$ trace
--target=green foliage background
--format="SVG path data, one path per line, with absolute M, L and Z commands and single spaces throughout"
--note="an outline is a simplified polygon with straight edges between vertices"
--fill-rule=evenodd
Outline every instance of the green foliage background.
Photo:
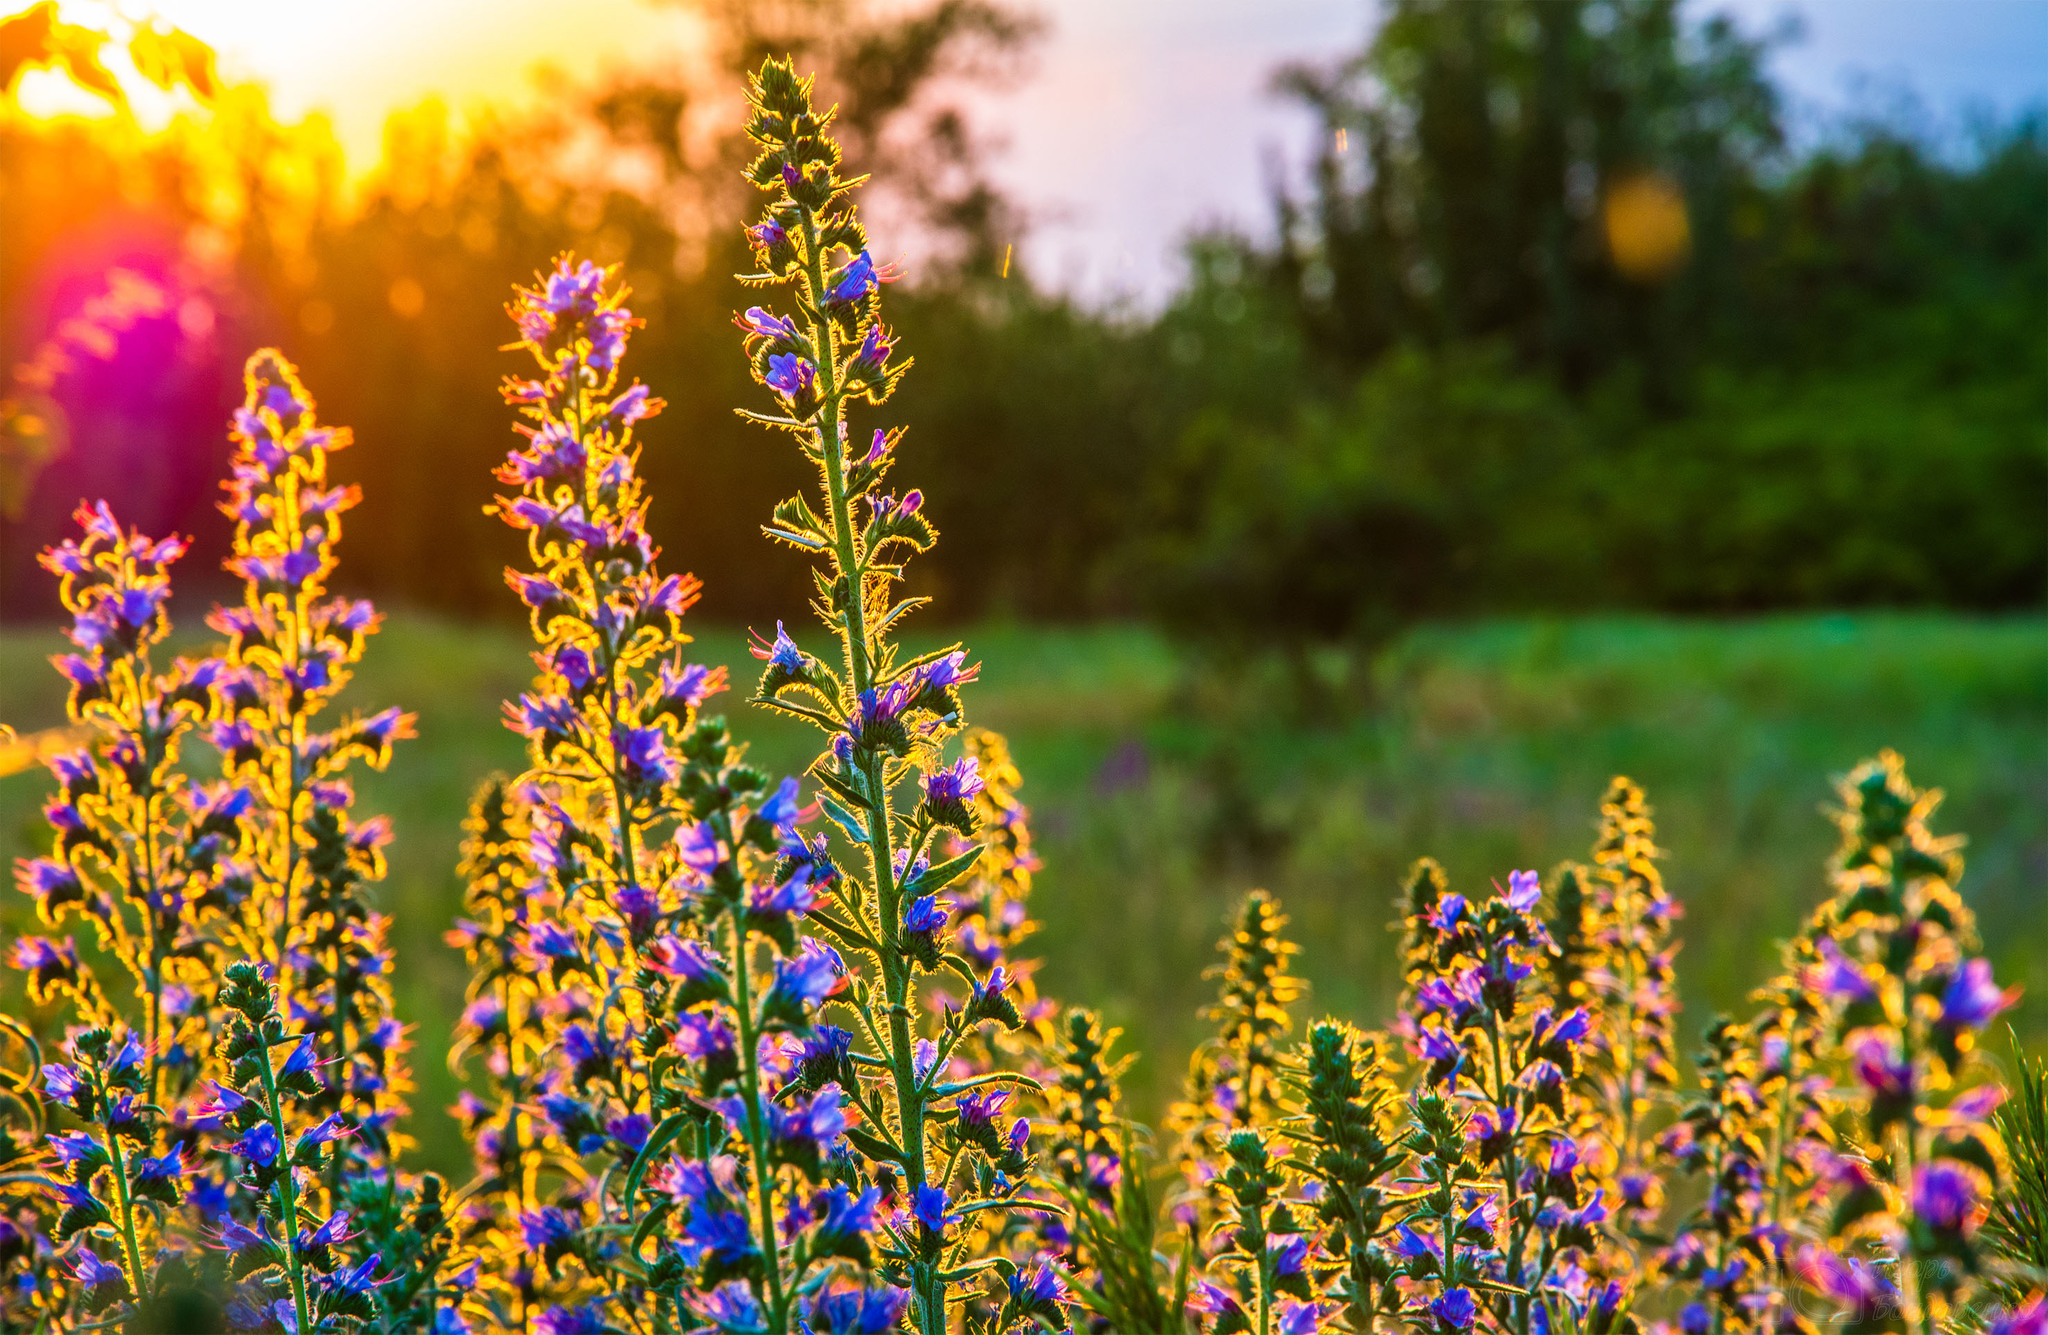
M 351 206 L 317 132 L 274 122 L 254 89 L 228 95 L 207 131 L 156 139 L 101 127 L 0 117 L 0 184 L 11 242 L 0 257 L 0 365 L 24 360 L 64 309 L 48 274 L 177 247 L 204 250 L 221 319 L 210 344 L 136 386 L 80 381 L 61 393 L 73 437 L 16 520 L 0 520 L 0 614 L 48 613 L 52 595 L 32 563 L 80 494 L 107 494 L 133 520 L 199 538 L 182 579 L 204 579 L 225 533 L 209 505 L 233 371 L 246 347 L 275 342 L 300 361 L 328 419 L 353 425 L 359 442 L 336 466 L 367 493 L 351 524 L 345 577 L 384 599 L 468 616 L 507 617 L 489 471 L 510 441 L 496 397 L 503 293 L 564 247 L 620 265 L 648 324 L 635 353 L 670 410 L 648 439 L 656 537 L 706 582 L 709 611 L 764 618 L 804 597 L 800 562 L 764 555 L 750 521 L 796 484 L 792 463 L 755 442 L 730 412 L 745 379 L 728 320 L 751 300 L 728 276 L 743 267 L 734 139 L 694 132 L 762 51 L 792 51 L 820 75 L 878 195 L 931 252 L 893 308 L 920 363 L 892 408 L 945 540 L 922 579 L 946 616 L 1143 617 L 1225 650 L 1380 639 L 1421 615 L 1549 609 L 1745 610 L 1835 605 L 2040 606 L 2048 587 L 2048 130 L 2039 112 L 1945 136 L 1898 118 L 1844 121 L 1792 147 L 1761 39 L 1677 0 L 1395 0 L 1368 43 L 1276 74 L 1275 88 L 1321 121 L 1274 202 L 1273 240 L 1216 231 L 1189 238 L 1187 281 L 1160 310 L 1080 305 L 1005 262 L 1029 222 L 997 188 L 962 88 L 1015 76 L 1037 27 L 993 0 L 758 6 L 704 0 L 722 71 L 706 85 L 671 71 L 558 88 L 538 109 L 456 130 L 432 105 L 393 119 L 384 158 Z M 1663 180 L 1684 202 L 1691 248 L 1669 274 L 1629 277 L 1611 259 L 1601 201 L 1638 179 Z

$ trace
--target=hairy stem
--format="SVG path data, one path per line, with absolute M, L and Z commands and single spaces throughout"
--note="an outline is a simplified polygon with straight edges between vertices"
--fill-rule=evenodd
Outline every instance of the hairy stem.
M 144 1291 L 144 1277 L 140 1250 L 134 1215 L 134 1204 L 130 1193 L 124 1156 L 121 1149 L 119 1136 L 113 1128 L 111 1101 L 102 1091 L 102 1114 L 116 1195 L 116 1202 L 121 1216 L 122 1238 L 132 1289 L 139 1299 Z
M 307 1286 L 296 1244 L 298 1224 L 297 1188 L 290 1153 L 291 1147 L 270 1055 L 269 1043 L 259 1030 L 256 1036 L 268 1116 L 279 1140 L 278 1154 L 283 1166 L 276 1184 L 282 1239 L 299 1332 L 312 1332 Z
M 769 1160 L 765 1128 L 762 1124 L 757 1066 L 758 1054 L 752 1014 L 746 937 L 737 906 L 728 913 L 732 924 L 734 976 L 737 991 L 736 1008 L 740 1032 L 739 1051 L 745 1099 L 745 1129 L 753 1164 L 758 1203 L 759 1225 L 770 1297 L 768 1330 L 778 1335 L 787 1330 L 787 1306 L 783 1292 L 773 1204 L 773 1167 Z

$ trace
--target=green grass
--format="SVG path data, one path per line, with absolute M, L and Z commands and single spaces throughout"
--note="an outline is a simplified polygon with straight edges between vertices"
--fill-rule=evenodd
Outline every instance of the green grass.
M 1366 682 L 1313 719 L 1273 703 L 1288 697 L 1267 675 L 1190 674 L 1158 636 L 1139 628 L 1038 629 L 991 625 L 965 635 L 987 667 L 969 697 L 974 721 L 1008 732 L 1024 771 L 1044 864 L 1036 893 L 1041 987 L 1062 999 L 1102 1006 L 1145 1056 L 1130 1078 L 1137 1111 L 1155 1117 L 1179 1079 L 1209 984 L 1200 979 L 1228 904 L 1254 884 L 1276 891 L 1293 917 L 1313 1012 L 1382 1020 L 1397 987 L 1387 919 L 1395 882 L 1414 856 L 1433 854 L 1468 891 L 1514 868 L 1584 856 L 1606 778 L 1624 771 L 1645 784 L 1656 807 L 1670 886 L 1689 906 L 1682 965 L 1688 1045 L 1714 1007 L 1735 1006 L 1773 964 L 1773 945 L 1819 896 L 1834 834 L 1824 815 L 1832 776 L 1886 745 L 1905 753 L 1915 780 L 1950 792 L 1936 828 L 1972 836 L 1964 884 L 2002 978 L 2041 987 L 2048 978 L 2048 627 L 2041 620 L 1862 614 L 1712 622 L 1626 618 L 1430 626 L 1406 636 L 1362 673 L 1342 661 L 1319 664 L 1334 679 Z M 350 698 L 417 710 L 420 729 L 387 774 L 362 778 L 359 808 L 392 813 L 397 829 L 383 902 L 393 911 L 401 1005 L 417 1031 L 423 1159 L 452 1167 L 461 1156 L 442 1111 L 455 1091 L 439 1059 L 464 986 L 459 958 L 439 941 L 460 896 L 452 874 L 465 799 L 485 773 L 519 766 L 518 741 L 498 723 L 498 701 L 522 689 L 531 667 L 519 632 L 398 616 L 373 645 Z M 26 730 L 60 721 L 62 699 L 42 657 L 56 647 L 56 632 L 14 627 L 0 634 L 0 717 Z M 46 774 L 0 778 L 0 855 L 41 848 L 38 811 Z M 811 754 L 806 731 L 732 704 L 762 764 L 793 770 Z M 697 648 L 746 683 L 754 671 L 739 631 L 710 629 Z M 2030 996 L 2015 1019 L 2031 1044 L 2048 1034 L 2048 1007 Z M 31 920 L 23 897 L 0 896 L 0 930 L 11 935 Z

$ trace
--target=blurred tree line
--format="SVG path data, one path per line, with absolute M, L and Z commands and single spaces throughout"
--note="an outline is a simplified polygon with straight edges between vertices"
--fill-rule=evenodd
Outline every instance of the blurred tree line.
M 924 574 L 948 615 L 1149 615 L 1222 645 L 1375 637 L 1418 615 L 1538 607 L 1743 609 L 1800 604 L 2039 605 L 2048 586 L 2048 135 L 2038 115 L 1984 128 L 1963 152 L 1885 120 L 1854 125 L 1795 153 L 1758 39 L 1670 0 L 1391 0 L 1361 51 L 1275 76 L 1321 120 L 1306 175 L 1275 182 L 1275 241 L 1217 232 L 1189 241 L 1187 282 L 1159 313 L 1094 310 L 1038 287 L 1003 258 L 1029 221 L 990 182 L 963 90 L 1023 73 L 1037 25 L 996 0 L 887 5 L 701 0 L 715 51 L 706 68 L 556 88 L 542 108 L 456 130 L 433 105 L 392 119 L 383 162 L 346 210 L 338 155 L 317 124 L 278 125 L 255 89 L 230 89 L 168 131 L 0 114 L 0 365 L 57 367 L 0 405 L 0 462 L 41 429 L 41 475 L 0 528 L 0 612 L 36 614 L 51 598 L 30 560 L 81 494 L 107 494 L 140 522 L 197 533 L 196 577 L 225 534 L 207 508 L 241 351 L 275 341 L 300 360 L 328 418 L 357 432 L 336 470 L 366 489 L 346 543 L 348 578 L 387 599 L 464 613 L 514 615 L 499 576 L 514 537 L 483 512 L 511 419 L 496 399 L 507 290 L 563 248 L 620 265 L 647 322 L 633 367 L 671 406 L 648 434 L 656 537 L 708 582 L 707 611 L 756 621 L 801 605 L 802 563 L 773 556 L 754 527 L 799 482 L 793 461 L 730 411 L 751 398 L 730 317 L 743 306 L 738 78 L 765 51 L 793 50 L 816 69 L 888 211 L 934 250 L 895 309 L 918 366 L 889 410 L 945 539 Z M 114 266 L 143 276 L 166 294 L 98 343 L 47 356 Z

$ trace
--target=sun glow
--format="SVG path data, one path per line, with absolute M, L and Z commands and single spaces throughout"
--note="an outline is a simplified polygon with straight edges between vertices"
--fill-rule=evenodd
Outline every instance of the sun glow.
M 185 31 L 217 52 L 219 73 L 226 84 L 257 82 L 267 87 L 275 115 L 290 122 L 318 110 L 329 115 L 352 172 L 369 171 L 378 157 L 386 115 L 437 95 L 455 107 L 519 103 L 550 79 L 585 77 L 612 66 L 681 60 L 702 48 L 702 26 L 693 14 L 636 0 L 585 0 L 570 7 L 543 0 L 496 0 L 481 23 L 477 6 L 454 0 L 203 0 L 59 0 L 59 20 L 116 35 L 151 25 Z M 42 69 L 22 76 L 14 99 L 21 111 L 40 118 L 113 115 L 113 105 L 56 69 Z M 128 96 L 138 124 L 156 130 L 194 103 L 189 93 L 165 94 L 140 76 L 117 40 L 102 51 L 103 61 Z M 23 7 L 18 1 L 0 7 L 11 13 Z

